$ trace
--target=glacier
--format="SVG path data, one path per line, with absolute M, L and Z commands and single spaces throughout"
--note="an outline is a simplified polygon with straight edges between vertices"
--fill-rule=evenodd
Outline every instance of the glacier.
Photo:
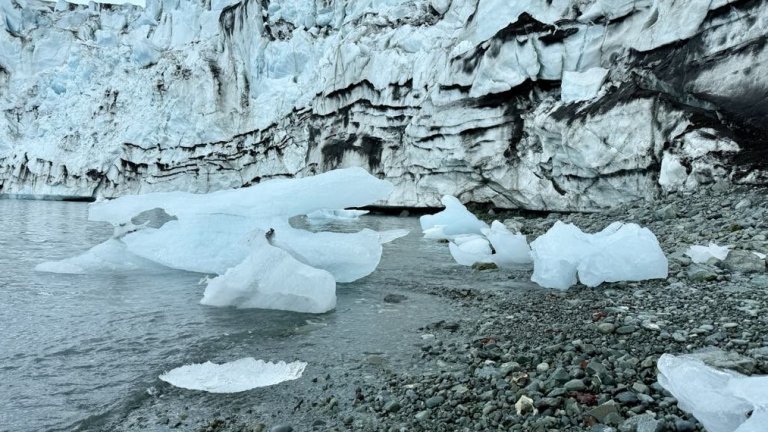
M 336 303 L 336 283 L 352 282 L 371 274 L 379 266 L 384 245 L 407 234 L 404 230 L 378 232 L 367 229 L 354 233 L 312 232 L 291 227 L 288 219 L 328 208 L 362 206 L 384 199 L 393 191 L 393 184 L 375 177 L 361 168 L 346 168 L 298 179 L 275 179 L 250 187 L 199 194 L 183 192 L 166 192 L 124 196 L 113 200 L 95 202 L 89 206 L 89 220 L 107 222 L 114 226 L 113 237 L 78 256 L 59 261 L 42 263 L 36 267 L 38 271 L 75 274 L 113 272 L 152 271 L 164 268 L 219 275 L 208 280 L 202 301 L 203 305 L 274 309 L 311 313 L 322 313 L 332 310 Z
M 653 0 L 631 1 L 579 0 L 385 0 L 373 2 L 342 0 L 146 0 L 145 5 L 72 4 L 37 0 L 0 0 L 0 195 L 95 198 L 180 190 L 199 193 L 253 185 L 269 179 L 305 177 L 339 168 L 359 166 L 396 186 L 382 205 L 413 207 L 437 207 L 443 194 L 498 207 L 543 210 L 592 210 L 721 181 L 764 183 L 768 179 L 756 156 L 767 133 L 768 49 L 763 42 L 768 32 L 768 3 L 755 0 Z
M 574 225 L 557 221 L 547 232 L 532 242 L 531 247 L 534 271 L 531 280 L 543 287 L 565 290 L 579 281 L 588 287 L 595 287 L 605 282 L 634 281 L 653 279 L 666 279 L 668 275 L 668 261 L 655 235 L 649 230 L 632 223 L 615 222 L 596 234 L 587 234 Z
M 274 385 L 284 382 L 299 379 L 302 375 L 308 363 L 298 361 L 290 363 L 283 362 L 271 363 L 249 357 L 222 364 L 216 364 L 209 361 L 201 364 L 193 364 L 181 366 L 159 376 L 160 379 L 176 387 L 213 393 L 238 393 L 256 388 Z

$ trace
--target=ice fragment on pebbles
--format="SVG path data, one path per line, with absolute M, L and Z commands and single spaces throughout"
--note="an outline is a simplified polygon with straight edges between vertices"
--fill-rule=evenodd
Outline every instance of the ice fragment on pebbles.
M 748 377 L 732 371 L 720 370 L 705 365 L 703 361 L 689 356 L 677 356 L 665 354 L 658 360 L 659 383 L 677 399 L 680 408 L 696 417 L 709 432 L 763 432 L 768 421 L 768 376 Z
M 427 237 L 434 238 L 443 238 L 448 239 L 461 234 L 481 234 L 483 229 L 489 227 L 486 223 L 481 221 L 464 207 L 458 199 L 452 196 L 447 195 L 442 197 L 441 201 L 446 209 L 434 215 L 426 215 L 421 217 L 420 220 L 422 231 L 431 234 Z
M 690 257 L 693 263 L 699 264 L 708 262 L 709 260 L 713 258 L 719 261 L 726 259 L 730 250 L 728 246 L 720 246 L 712 242 L 708 246 L 694 245 L 689 247 L 685 254 Z
M 558 221 L 551 229 L 531 243 L 534 271 L 531 280 L 544 287 L 564 290 L 575 284 L 579 280 L 585 285 L 593 287 L 606 282 L 631 281 L 664 278 L 668 277 L 668 262 L 656 238 L 650 230 L 631 223 L 627 224 L 615 222 L 599 233 L 589 234 L 583 232 L 573 224 L 566 224 Z
M 260 387 L 265 387 L 300 378 L 308 364 L 300 361 L 288 363 L 282 361 L 277 363 L 267 362 L 249 357 L 227 363 L 217 364 L 210 362 L 182 366 L 159 376 L 160 379 L 176 387 L 213 393 L 237 393 Z

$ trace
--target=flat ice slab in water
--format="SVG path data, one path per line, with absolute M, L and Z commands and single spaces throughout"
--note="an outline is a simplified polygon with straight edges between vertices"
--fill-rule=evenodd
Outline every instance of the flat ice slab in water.
M 705 427 L 710 432 L 764 432 L 768 424 L 768 376 L 747 377 L 735 372 L 715 369 L 704 364 L 701 360 L 690 357 L 665 354 L 658 360 L 659 383 L 676 398 L 681 409 L 694 415 Z
M 270 386 L 283 382 L 300 378 L 308 363 L 301 362 L 286 363 L 281 361 L 277 363 L 266 362 L 252 358 L 245 358 L 220 365 L 209 362 L 182 366 L 159 376 L 160 379 L 176 387 L 213 393 L 236 393 L 260 387 Z
M 212 280 L 202 303 L 209 305 L 272 308 L 302 312 L 325 312 L 335 306 L 335 283 L 353 281 L 371 274 L 380 262 L 383 244 L 403 235 L 401 231 L 382 233 L 366 230 L 356 233 L 315 233 L 290 227 L 288 221 L 291 217 L 308 214 L 325 209 L 364 206 L 386 198 L 393 189 L 392 185 L 371 175 L 361 168 L 349 168 L 300 179 L 266 181 L 256 186 L 201 195 L 182 192 L 157 193 L 123 197 L 110 201 L 93 203 L 89 209 L 89 220 L 111 222 L 115 227 L 115 237 L 78 257 L 37 267 L 42 271 L 81 273 L 140 267 L 148 263 L 188 271 L 222 275 Z
M 714 243 L 710 243 L 709 246 L 694 245 L 689 247 L 689 248 L 685 254 L 690 257 L 693 263 L 705 263 L 711 259 L 714 258 L 721 261 L 725 260 L 730 250 L 727 246 L 719 246 Z
M 549 231 L 531 243 L 534 270 L 532 281 L 544 287 L 564 290 L 577 283 L 577 277 L 583 284 L 593 287 L 605 282 L 632 281 L 663 278 L 668 277 L 668 262 L 656 238 L 651 231 L 634 224 L 614 223 L 595 235 L 584 233 L 574 225 L 558 221 Z
M 445 210 L 433 215 L 425 215 L 420 218 L 420 222 L 422 230 L 427 238 L 442 239 L 450 239 L 457 235 L 466 234 L 481 234 L 483 229 L 489 227 L 486 223 L 481 221 L 464 207 L 458 199 L 452 196 L 447 195 L 442 197 L 441 202 L 445 206 Z
M 332 220 L 344 221 L 347 220 L 354 220 L 359 219 L 359 217 L 370 213 L 366 210 L 349 210 L 343 209 L 339 210 L 323 209 L 306 214 L 308 220 L 311 222 L 320 222 Z

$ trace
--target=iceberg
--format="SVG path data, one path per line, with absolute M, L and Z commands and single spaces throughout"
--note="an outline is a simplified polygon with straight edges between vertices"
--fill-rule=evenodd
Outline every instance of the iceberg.
M 392 185 L 371 175 L 361 168 L 349 168 L 300 179 L 267 181 L 251 187 L 200 194 L 168 192 L 123 197 L 110 201 L 96 202 L 89 207 L 89 220 L 110 222 L 116 228 L 112 238 L 77 257 L 39 265 L 36 270 L 53 272 L 82 273 L 150 268 L 165 268 L 219 275 L 209 280 L 202 303 L 207 305 L 282 309 L 299 312 L 322 313 L 335 308 L 335 284 L 354 281 L 370 274 L 378 267 L 383 250 L 382 245 L 408 234 L 403 229 L 380 233 L 367 229 L 354 233 L 313 232 L 294 228 L 288 222 L 290 218 L 328 209 L 363 206 L 386 198 L 393 189 Z
M 709 246 L 693 245 L 689 247 L 685 254 L 690 257 L 693 263 L 701 264 L 706 262 L 713 258 L 720 261 L 725 260 L 730 251 L 729 246 L 718 246 L 716 243 L 710 242 Z
M 531 250 L 526 238 L 523 234 L 517 233 L 513 233 L 502 223 L 494 220 L 489 229 L 483 229 L 483 233 L 489 241 L 494 249 L 495 253 L 492 257 L 494 263 L 499 267 L 514 267 L 532 263 Z
M 300 378 L 308 364 L 300 361 L 288 363 L 282 361 L 277 363 L 267 362 L 250 357 L 223 364 L 217 364 L 210 362 L 182 366 L 159 376 L 161 380 L 180 388 L 203 391 L 213 393 L 238 393 L 256 388 L 269 386 Z
M 465 235 L 457 238 L 453 241 L 449 243 L 449 249 L 452 256 L 458 264 L 466 266 L 471 266 L 477 263 L 492 263 L 492 250 L 490 242 L 482 236 L 478 235 Z
M 428 238 L 439 239 L 450 239 L 457 235 L 464 234 L 482 234 L 482 230 L 489 227 L 486 223 L 481 221 L 464 207 L 458 199 L 452 196 L 446 195 L 442 197 L 441 201 L 445 208 L 443 211 L 433 215 L 425 215 L 420 218 L 420 223 L 422 230 L 425 234 L 429 233 Z
M 336 281 L 331 273 L 308 265 L 297 260 L 289 252 L 269 244 L 263 233 L 257 233 L 254 239 L 253 250 L 241 263 L 229 269 L 222 275 L 208 281 L 201 304 L 212 306 L 235 306 L 239 308 L 257 308 L 309 313 L 324 313 L 336 307 Z
M 564 290 L 580 281 L 587 286 L 594 287 L 606 282 L 631 281 L 664 278 L 668 277 L 668 262 L 655 236 L 651 231 L 635 224 L 615 222 L 597 234 L 586 234 L 573 224 L 566 224 L 559 221 L 544 234 L 531 243 L 534 270 L 531 280 L 542 287 Z
M 658 361 L 659 383 L 677 399 L 679 408 L 692 414 L 710 432 L 763 432 L 768 422 L 768 376 L 748 377 L 732 371 L 716 369 L 706 365 L 702 360 L 692 357 L 663 354 Z
M 317 210 L 306 215 L 310 223 L 316 222 L 339 221 L 344 221 L 357 220 L 359 217 L 370 213 L 366 210 L 352 210 L 342 209 L 338 210 L 326 209 L 320 209 L 322 210 Z

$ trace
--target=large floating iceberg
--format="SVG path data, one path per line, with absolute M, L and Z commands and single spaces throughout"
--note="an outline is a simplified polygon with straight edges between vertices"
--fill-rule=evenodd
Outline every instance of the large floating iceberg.
M 266 362 L 249 357 L 223 364 L 208 363 L 187 365 L 172 370 L 160 376 L 160 379 L 176 387 L 213 393 L 235 393 L 249 390 L 254 388 L 265 387 L 300 378 L 308 363 L 300 362 L 286 363 L 281 361 L 277 363 Z
M 268 181 L 252 187 L 200 195 L 182 192 L 171 192 L 129 196 L 92 204 L 89 210 L 89 220 L 109 222 L 115 227 L 115 237 L 77 257 L 38 265 L 36 270 L 65 273 L 89 273 L 105 271 L 131 271 L 162 266 L 173 269 L 221 275 L 210 280 L 202 302 L 208 305 L 265 308 L 317 313 L 325 312 L 335 307 L 335 283 L 355 281 L 372 273 L 380 262 L 383 244 L 407 234 L 401 231 L 379 233 L 368 229 L 355 233 L 310 232 L 291 227 L 288 221 L 291 217 L 310 214 L 327 209 L 364 206 L 386 198 L 394 188 L 390 183 L 376 178 L 360 168 L 349 168 L 300 179 Z
M 681 409 L 694 415 L 709 432 L 764 432 L 768 423 L 768 376 L 747 377 L 732 371 L 713 369 L 697 358 L 665 354 L 658 360 L 659 383 L 676 398 Z
M 534 271 L 531 280 L 544 287 L 564 290 L 577 283 L 577 278 L 584 284 L 591 287 L 598 286 L 604 282 L 635 281 L 668 277 L 668 262 L 654 234 L 646 228 L 642 228 L 636 224 L 615 222 L 599 233 L 589 234 L 583 232 L 573 224 L 566 224 L 558 221 L 551 229 L 531 243 Z

